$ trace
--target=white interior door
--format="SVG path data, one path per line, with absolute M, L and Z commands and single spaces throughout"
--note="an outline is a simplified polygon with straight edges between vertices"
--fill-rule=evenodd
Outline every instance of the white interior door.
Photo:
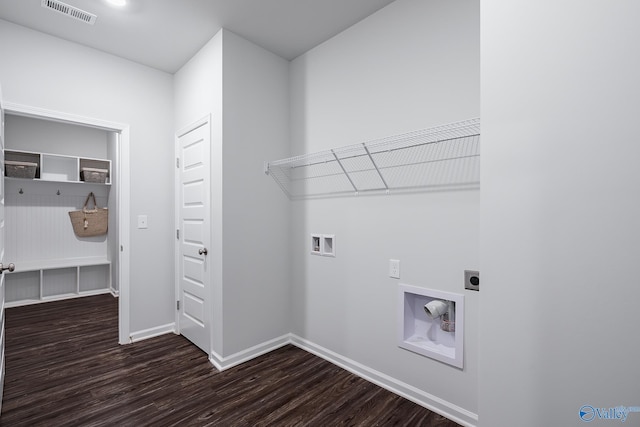
M 178 232 L 178 278 L 179 296 L 178 304 L 180 333 L 208 354 L 210 354 L 211 325 L 210 320 L 210 279 L 208 246 L 210 233 L 210 121 L 203 120 L 178 136 L 178 215 L 179 219 Z

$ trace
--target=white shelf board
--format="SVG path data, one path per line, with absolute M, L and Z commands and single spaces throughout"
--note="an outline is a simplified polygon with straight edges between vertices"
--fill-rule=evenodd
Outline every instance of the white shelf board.
M 77 258 L 53 260 L 13 261 L 16 267 L 14 273 L 43 270 L 48 270 L 65 268 L 69 268 L 112 264 L 106 257 L 88 257 L 86 258 Z
M 111 184 L 110 182 L 102 183 L 89 182 L 77 180 L 56 180 L 52 179 L 32 178 L 34 179 L 26 178 L 21 178 L 4 176 L 5 181 L 6 180 L 18 182 L 38 182 L 47 183 L 47 182 L 59 184 L 59 183 L 80 184 L 87 185 L 106 186 L 110 186 Z

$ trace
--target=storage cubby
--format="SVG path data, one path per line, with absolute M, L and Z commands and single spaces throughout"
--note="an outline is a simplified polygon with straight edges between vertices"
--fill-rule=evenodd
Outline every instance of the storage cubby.
M 463 368 L 464 318 L 464 295 L 402 284 L 400 283 L 398 301 L 398 346 L 403 348 L 459 368 Z M 433 318 L 434 312 L 431 302 L 436 302 L 442 307 L 442 311 L 434 314 L 440 314 L 437 318 Z M 446 315 L 452 313 L 451 319 Z M 445 306 L 450 308 L 445 312 Z M 429 309 L 431 315 L 426 314 Z
M 5 150 L 5 160 L 8 161 L 27 162 L 32 163 L 36 163 L 37 165 L 35 177 L 36 179 L 40 179 L 41 163 L 40 155 L 36 153 L 20 152 Z
M 106 180 L 103 184 L 110 185 L 111 169 L 111 161 L 104 159 L 97 159 L 54 154 L 32 152 L 13 150 L 5 150 L 5 160 L 36 163 L 37 165 L 35 180 L 75 183 L 79 183 L 83 182 L 80 174 L 83 168 L 101 169 L 106 170 Z M 25 179 L 23 178 L 9 178 L 12 179 Z
M 84 259 L 31 262 L 16 262 L 16 270 L 12 273 L 5 273 L 6 287 L 5 297 L 6 307 L 11 307 L 48 301 L 88 295 L 92 295 L 111 292 L 110 261 L 100 258 L 88 258 Z
M 42 270 L 42 298 L 48 298 L 56 296 L 63 296 L 77 294 L 77 268 L 63 268 L 59 269 Z
M 85 158 L 79 158 L 79 169 L 82 174 L 83 169 L 87 168 L 96 169 L 102 169 L 107 171 L 106 178 L 106 183 L 110 183 L 111 181 L 109 172 L 111 167 L 110 165 L 110 161 L 106 160 L 91 159 Z M 82 180 L 84 180 L 81 173 L 80 178 Z
M 42 154 L 42 162 L 40 179 L 51 181 L 77 181 L 78 162 L 76 158 L 71 157 L 46 154 Z
M 109 289 L 110 285 L 110 267 L 107 263 L 106 265 L 99 265 L 79 267 L 79 292 L 95 291 L 100 290 Z
M 40 271 L 31 271 L 21 274 L 5 273 L 5 300 L 6 306 L 10 306 L 9 303 L 13 301 L 38 301 L 40 298 Z

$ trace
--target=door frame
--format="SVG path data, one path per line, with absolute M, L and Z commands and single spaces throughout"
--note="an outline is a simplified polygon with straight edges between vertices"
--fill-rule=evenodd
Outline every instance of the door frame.
M 117 188 L 118 198 L 116 217 L 116 221 L 118 225 L 118 243 L 120 247 L 118 253 L 119 273 L 118 277 L 119 305 L 119 344 L 126 344 L 131 342 L 130 331 L 130 256 L 129 252 L 130 242 L 130 225 L 129 221 L 130 213 L 130 125 L 51 110 L 8 102 L 4 102 L 4 108 L 5 114 L 15 115 L 76 125 L 80 125 L 117 133 L 119 135 L 118 142 Z
M 176 160 L 180 157 L 180 146 L 179 139 L 186 134 L 202 126 L 208 126 L 210 137 L 210 145 L 212 142 L 212 117 L 210 113 L 203 117 L 180 129 L 175 133 L 174 148 L 174 152 Z M 205 290 L 206 299 L 205 302 L 205 318 L 210 326 L 209 333 L 209 349 L 206 357 L 211 358 L 213 346 L 213 331 L 212 298 L 213 294 L 212 289 L 212 279 L 211 270 L 209 270 L 209 286 Z M 180 169 L 177 164 L 174 170 L 174 224 L 176 232 L 180 229 L 180 180 L 181 178 Z M 176 302 L 180 301 L 180 239 L 176 238 L 174 241 L 174 292 Z M 180 312 L 177 308 L 175 311 L 175 332 L 181 335 L 180 316 Z M 214 254 L 212 245 L 208 244 L 211 236 L 206 236 L 204 240 L 209 248 L 209 255 L 211 258 Z M 209 179 L 211 179 L 211 168 L 209 171 Z M 211 198 L 211 190 L 207 197 Z M 211 220 L 211 212 L 209 212 L 210 216 L 209 220 Z

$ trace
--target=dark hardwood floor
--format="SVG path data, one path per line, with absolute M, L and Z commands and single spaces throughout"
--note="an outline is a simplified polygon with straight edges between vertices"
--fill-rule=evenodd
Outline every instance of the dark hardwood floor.
M 0 426 L 324 426 L 433 426 L 452 427 L 458 424 L 374 385 L 322 359 L 290 345 L 223 372 L 218 372 L 208 361 L 205 354 L 181 336 L 170 334 L 129 345 L 118 345 L 117 300 L 109 295 L 98 296 L 6 309 L 6 377 Z

